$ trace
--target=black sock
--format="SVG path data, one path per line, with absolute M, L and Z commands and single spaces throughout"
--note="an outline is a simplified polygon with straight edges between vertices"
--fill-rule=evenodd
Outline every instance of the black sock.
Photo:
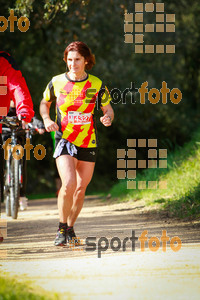
M 59 229 L 63 228 L 64 229 L 66 230 L 68 227 L 67 223 L 65 223 L 59 222 Z
M 68 225 L 67 230 L 73 229 L 73 226 L 69 226 Z

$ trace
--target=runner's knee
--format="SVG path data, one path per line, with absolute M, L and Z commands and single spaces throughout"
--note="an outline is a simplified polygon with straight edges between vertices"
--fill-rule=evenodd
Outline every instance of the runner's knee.
M 69 183 L 63 183 L 61 187 L 63 193 L 68 194 L 68 193 L 73 194 L 76 188 L 76 184 L 72 182 L 67 182 Z
M 88 186 L 80 186 L 78 187 L 77 187 L 75 192 L 76 196 L 81 197 L 81 198 L 85 195 L 86 187 Z

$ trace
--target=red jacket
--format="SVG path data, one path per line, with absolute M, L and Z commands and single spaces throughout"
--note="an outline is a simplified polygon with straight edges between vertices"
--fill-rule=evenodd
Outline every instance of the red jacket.
M 11 55 L 5 52 L 0 52 L 0 117 L 8 114 L 10 103 L 11 98 L 15 103 L 16 107 L 17 115 L 20 114 L 24 117 L 26 117 L 24 120 L 29 123 L 34 115 L 33 105 L 29 90 L 22 74 Z M 1 133 L 1 127 L 0 130 Z

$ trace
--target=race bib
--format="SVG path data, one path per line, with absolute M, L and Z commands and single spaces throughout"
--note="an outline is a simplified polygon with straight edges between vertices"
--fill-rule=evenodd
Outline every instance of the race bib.
M 90 113 L 85 113 L 74 111 L 69 111 L 68 114 L 68 122 L 73 124 L 76 125 L 81 125 L 90 124 L 92 119 L 92 114 Z

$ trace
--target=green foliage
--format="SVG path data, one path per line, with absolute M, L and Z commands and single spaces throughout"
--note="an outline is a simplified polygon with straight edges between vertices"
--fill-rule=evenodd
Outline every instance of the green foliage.
M 29 16 L 31 11 L 33 11 L 33 2 L 36 0 L 28 0 L 24 1 L 18 0 L 15 3 L 15 12 L 18 14 L 20 14 L 27 17 Z
M 121 200 L 144 200 L 146 205 L 152 205 L 159 204 L 160 209 L 166 209 L 169 211 L 169 215 L 173 216 L 197 218 L 200 216 L 200 191 L 199 187 L 200 177 L 200 128 L 198 128 L 191 141 L 182 147 L 178 147 L 175 151 L 168 154 L 168 169 L 147 169 L 136 177 L 138 181 L 167 181 L 167 189 L 159 189 L 153 190 L 149 189 L 143 190 L 128 190 L 126 180 L 122 180 L 110 190 L 112 197 L 120 197 Z
M 68 7 L 68 2 L 70 1 L 66 0 L 58 1 L 54 0 L 48 1 L 50 0 L 46 0 L 45 3 L 44 7 L 47 11 L 44 15 L 44 19 L 48 20 L 50 23 L 59 11 L 60 11 L 64 13 L 67 11 Z
M 52 21 L 58 12 L 66 12 L 68 8 L 68 4 L 69 0 L 45 0 L 43 4 L 44 12 L 44 19 L 50 22 Z M 15 5 L 15 12 L 18 14 L 29 17 L 31 12 L 33 11 L 33 9 L 34 3 L 35 5 L 37 1 L 35 0 L 29 0 L 23 1 L 25 0 L 16 0 Z
M 27 300 L 57 300 L 60 298 L 55 294 L 50 294 L 43 292 L 39 292 L 34 290 L 26 283 L 20 283 L 13 279 L 1 276 L 0 279 L 0 300 L 11 300 L 9 299 L 16 300 L 22 300 L 20 299 Z M 70 298 L 71 297 L 67 298 L 70 299 Z
M 166 81 L 171 91 L 175 87 L 181 90 L 183 97 L 181 102 L 177 106 L 169 100 L 165 106 L 161 102 L 153 106 L 146 98 L 146 105 L 140 105 L 139 94 L 135 96 L 136 103 L 132 105 L 130 95 L 127 95 L 126 104 L 118 103 L 113 105 L 115 113 L 115 120 L 111 128 L 105 128 L 97 121 L 100 150 L 95 170 L 97 174 L 89 188 L 97 190 L 99 178 L 106 179 L 106 184 L 100 184 L 99 188 L 112 185 L 116 180 L 116 149 L 125 147 L 127 138 L 157 138 L 161 144 L 170 150 L 177 145 L 182 145 L 190 139 L 191 133 L 196 127 L 199 121 L 200 73 L 199 49 L 200 45 L 200 20 L 199 16 L 200 10 L 198 0 L 190 2 L 183 0 L 178 1 L 168 0 L 165 4 L 165 13 L 176 13 L 176 32 L 171 34 L 159 34 L 145 33 L 144 39 L 147 44 L 160 44 L 167 43 L 176 45 L 176 54 L 135 54 L 133 50 L 133 44 L 124 44 L 124 14 L 126 10 L 130 13 L 134 11 L 134 2 L 130 0 L 123 1 L 119 0 L 86 1 L 76 0 L 49 1 L 29 0 L 8 1 L 2 0 L 1 5 L 1 15 L 7 17 L 10 8 L 15 8 L 19 15 L 28 15 L 31 23 L 29 30 L 25 33 L 20 32 L 15 25 L 15 32 L 11 33 L 7 30 L 0 34 L 1 49 L 8 51 L 15 57 L 28 83 L 34 103 L 35 111 L 38 116 L 38 109 L 42 94 L 47 84 L 54 75 L 65 72 L 66 68 L 63 58 L 64 49 L 69 43 L 75 40 L 81 40 L 87 43 L 96 56 L 96 64 L 91 73 L 102 79 L 110 90 L 117 88 L 122 92 L 131 86 L 131 82 L 135 82 L 135 87 L 139 88 L 143 82 L 148 81 L 148 89 L 154 88 L 161 89 L 162 81 Z M 38 168 L 34 172 L 34 162 L 30 162 L 31 173 L 34 177 L 32 185 L 40 189 L 37 193 L 47 189 L 53 192 L 54 181 L 51 179 L 54 172 L 54 164 L 51 153 L 51 140 L 47 133 L 42 137 L 38 137 L 40 142 L 45 145 L 49 151 L 45 160 L 38 164 Z M 147 15 L 146 23 L 152 18 L 151 14 Z M 40 175 L 40 185 L 34 183 Z M 33 189 L 29 184 L 29 192 L 33 193 Z M 97 112 L 98 119 L 101 112 Z

